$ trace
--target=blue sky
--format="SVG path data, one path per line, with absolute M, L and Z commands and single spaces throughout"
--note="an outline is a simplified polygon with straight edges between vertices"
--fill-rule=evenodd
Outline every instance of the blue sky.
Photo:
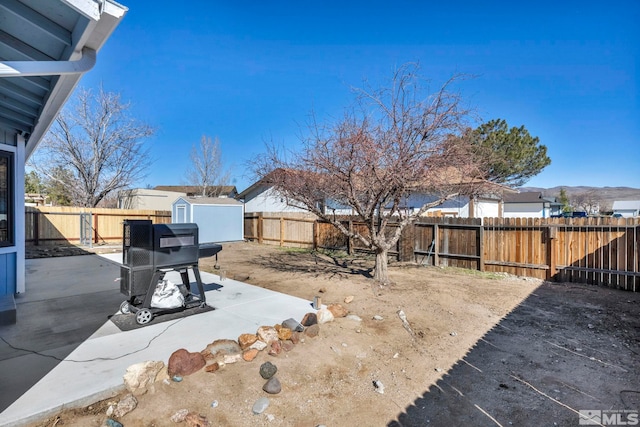
M 523 125 L 547 147 L 553 164 L 528 182 L 529 186 L 551 187 L 557 185 L 640 186 L 640 1 L 485 2 L 385 1 L 275 1 L 271 2 L 205 1 L 162 2 L 147 0 L 120 0 L 130 10 L 99 54 L 97 66 L 80 81 L 83 87 L 96 88 L 101 82 L 107 91 L 120 92 L 124 100 L 131 101 L 134 115 L 159 129 L 149 142 L 154 162 L 147 178 L 138 185 L 184 185 L 191 147 L 204 135 L 219 138 L 225 166 L 232 171 L 233 182 L 240 192 L 253 182 L 246 162 L 263 151 L 268 139 L 295 148 L 311 110 L 322 118 L 339 116 L 352 99 L 350 88 L 386 80 L 394 69 L 405 62 L 420 62 L 422 74 L 438 85 L 457 72 L 476 76 L 457 85 L 467 103 L 473 107 L 484 121 L 503 117 L 511 127 Z

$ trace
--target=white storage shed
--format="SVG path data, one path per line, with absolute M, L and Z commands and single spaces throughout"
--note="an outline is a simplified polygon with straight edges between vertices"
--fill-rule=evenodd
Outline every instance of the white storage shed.
M 194 223 L 198 225 L 199 233 L 199 243 L 217 243 L 244 240 L 244 204 L 238 200 L 226 198 L 189 197 L 185 196 L 175 200 L 172 205 L 172 223 Z

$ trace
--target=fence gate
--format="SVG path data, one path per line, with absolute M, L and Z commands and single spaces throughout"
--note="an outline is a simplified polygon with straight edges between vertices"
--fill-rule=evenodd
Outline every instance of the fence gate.
M 92 213 L 90 212 L 88 213 L 80 213 L 80 244 L 91 248 L 93 240 L 92 237 Z

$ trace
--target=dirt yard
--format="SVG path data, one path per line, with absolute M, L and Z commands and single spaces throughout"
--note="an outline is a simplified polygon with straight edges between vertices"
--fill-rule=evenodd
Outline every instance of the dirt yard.
M 216 270 L 212 259 L 201 262 L 201 268 L 234 279 L 310 300 L 319 295 L 324 304 L 339 303 L 362 320 L 346 317 L 320 325 L 319 336 L 307 339 L 275 357 L 262 350 L 254 361 L 228 364 L 213 374 L 201 371 L 184 378 L 182 382 L 158 383 L 155 392 L 139 396 L 137 408 L 119 420 L 125 427 L 186 425 L 173 423 L 169 418 L 181 408 L 202 416 L 213 426 L 465 426 L 577 426 L 579 410 L 625 410 L 625 418 L 640 410 L 640 295 L 597 287 L 572 284 L 548 284 L 535 280 L 501 275 L 392 263 L 389 271 L 394 284 L 380 289 L 368 277 L 374 260 L 244 243 L 225 244 Z M 122 395 L 79 410 L 65 411 L 35 425 L 40 426 L 102 426 L 107 418 L 105 412 L 110 403 L 117 402 Z M 282 392 L 270 396 L 261 389 L 265 382 L 258 369 L 265 360 L 277 365 Z M 268 397 L 270 404 L 262 414 L 255 415 L 251 408 L 260 397 Z M 399 310 L 403 310 L 409 325 L 403 325 Z

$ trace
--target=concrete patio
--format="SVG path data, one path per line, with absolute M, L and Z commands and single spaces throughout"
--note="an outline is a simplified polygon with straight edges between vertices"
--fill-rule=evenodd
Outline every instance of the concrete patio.
M 210 342 L 223 338 L 236 339 L 241 333 L 253 333 L 260 325 L 273 325 L 291 317 L 299 319 L 311 309 L 311 302 L 229 279 L 220 280 L 218 275 L 201 273 L 204 284 L 216 284 L 217 289 L 206 292 L 207 301 L 215 310 L 123 332 L 107 318 L 116 313 L 124 297 L 119 291 L 119 263 L 123 255 L 114 253 L 107 255 L 93 255 L 27 260 L 27 292 L 17 297 L 17 324 L 0 327 L 0 371 L 3 377 L 0 388 L 0 426 L 21 426 L 56 412 L 64 407 L 81 406 L 111 395 L 123 388 L 122 377 L 129 365 L 147 360 L 160 360 L 166 362 L 173 351 L 182 347 L 192 351 L 200 351 Z M 169 273 L 168 278 L 179 283 L 178 273 Z

